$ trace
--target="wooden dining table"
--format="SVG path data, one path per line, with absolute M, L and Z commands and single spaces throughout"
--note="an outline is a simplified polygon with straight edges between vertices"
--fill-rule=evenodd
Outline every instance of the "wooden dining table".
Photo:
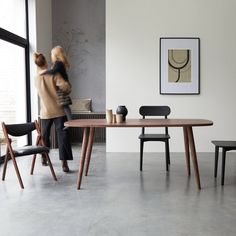
M 65 122 L 65 126 L 70 127 L 78 127 L 83 128 L 83 138 L 81 151 L 81 155 L 78 174 L 77 181 L 77 189 L 80 189 L 83 175 L 84 165 L 85 163 L 85 176 L 89 175 L 88 174 L 89 166 L 91 158 L 95 128 L 127 128 L 150 127 L 183 127 L 183 132 L 185 151 L 186 160 L 188 176 L 191 174 L 190 167 L 190 155 L 191 157 L 196 181 L 198 189 L 200 190 L 201 186 L 197 155 L 195 144 L 193 131 L 193 127 L 204 126 L 210 126 L 214 124 L 211 120 L 201 119 L 126 119 L 126 121 L 122 123 L 107 123 L 106 119 L 78 119 L 76 120 L 72 120 Z

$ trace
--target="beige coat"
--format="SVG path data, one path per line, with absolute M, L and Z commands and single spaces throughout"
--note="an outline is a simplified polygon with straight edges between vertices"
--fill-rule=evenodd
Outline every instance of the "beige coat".
M 37 75 L 35 78 L 35 85 L 38 91 L 38 94 L 40 98 L 40 118 L 43 119 L 49 119 L 64 116 L 65 114 L 62 106 L 59 104 L 58 99 L 57 90 L 60 89 L 64 92 L 66 93 L 70 93 L 71 89 L 71 88 L 70 84 L 63 79 L 60 75 L 60 74 L 53 75 L 47 74 L 42 74 L 47 70 L 39 70 Z

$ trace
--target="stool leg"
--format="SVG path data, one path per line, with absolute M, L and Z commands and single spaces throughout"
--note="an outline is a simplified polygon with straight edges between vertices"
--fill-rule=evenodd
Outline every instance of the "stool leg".
M 217 176 L 218 162 L 219 148 L 218 146 L 215 146 L 215 162 L 214 175 L 215 179 Z
M 222 156 L 222 172 L 221 181 L 221 185 L 224 185 L 225 169 L 225 163 L 226 155 L 226 151 L 223 147 Z

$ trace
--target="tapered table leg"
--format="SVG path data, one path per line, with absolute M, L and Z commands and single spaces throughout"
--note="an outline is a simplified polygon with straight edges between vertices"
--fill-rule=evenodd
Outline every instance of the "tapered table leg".
M 88 143 L 87 152 L 86 163 L 85 172 L 85 176 L 89 175 L 88 174 L 89 167 L 91 156 L 92 151 L 93 143 L 95 128 L 93 127 L 90 128 Z
M 79 170 L 78 174 L 77 183 L 77 189 L 80 189 L 81 184 L 82 180 L 84 164 L 86 156 L 87 149 L 88 143 L 89 132 L 90 128 L 89 127 L 85 127 L 83 131 L 83 137 L 82 146 L 80 162 Z
M 185 127 L 183 127 L 184 139 L 185 150 L 186 160 L 188 175 L 189 176 L 191 175 L 190 160 L 189 145 L 189 141 L 188 137 L 187 128 Z
M 200 178 L 198 164 L 196 151 L 195 146 L 193 132 L 191 125 L 190 127 L 187 127 L 188 138 L 190 146 L 192 160 L 195 174 L 195 176 L 197 184 L 199 190 L 201 189 Z

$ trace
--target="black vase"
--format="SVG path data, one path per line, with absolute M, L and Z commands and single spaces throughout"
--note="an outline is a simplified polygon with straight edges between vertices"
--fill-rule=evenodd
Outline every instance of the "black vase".
M 123 118 L 123 122 L 124 121 L 126 120 L 126 116 L 128 113 L 128 111 L 126 107 L 127 106 L 121 105 L 117 107 L 116 113 L 118 114 L 122 114 Z

